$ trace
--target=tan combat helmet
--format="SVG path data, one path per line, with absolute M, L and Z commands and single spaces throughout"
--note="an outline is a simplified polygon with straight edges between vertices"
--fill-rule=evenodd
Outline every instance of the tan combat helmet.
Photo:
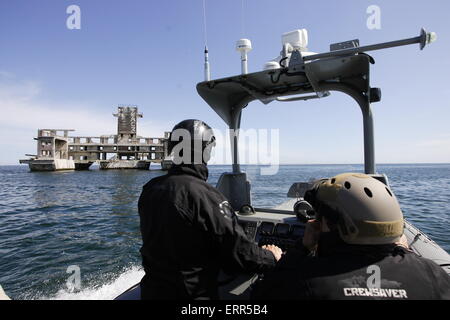
M 341 237 L 347 244 L 362 244 L 366 245 L 387 244 L 393 243 L 398 241 L 402 235 L 404 226 L 403 215 L 396 197 L 386 185 L 369 175 L 356 173 L 345 173 L 336 176 L 330 179 L 321 181 L 317 187 L 316 195 L 316 199 L 319 203 L 323 203 L 333 210 L 337 211 L 339 216 L 338 229 Z

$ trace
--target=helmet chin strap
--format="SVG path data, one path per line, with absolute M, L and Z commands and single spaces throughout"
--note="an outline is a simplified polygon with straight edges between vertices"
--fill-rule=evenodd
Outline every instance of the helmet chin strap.
M 211 158 L 211 156 L 213 149 L 216 145 L 215 138 L 216 137 L 212 136 L 211 140 L 206 143 L 206 145 L 203 150 L 203 161 L 206 165 L 208 163 Z

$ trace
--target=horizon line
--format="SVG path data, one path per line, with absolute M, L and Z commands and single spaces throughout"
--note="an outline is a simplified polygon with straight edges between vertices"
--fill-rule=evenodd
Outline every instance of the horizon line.
M 304 166 L 313 165 L 353 165 L 364 166 L 364 163 L 280 163 L 279 166 L 285 166 L 306 165 Z M 427 164 L 432 165 L 441 164 L 450 164 L 450 162 L 380 162 L 375 165 L 395 165 L 416 164 Z M 241 162 L 240 166 L 273 166 L 273 164 L 242 164 Z M 225 163 L 223 164 L 208 164 L 208 166 L 232 166 L 232 163 Z M 25 166 L 25 164 L 1 164 L 0 162 L 0 166 Z M 159 163 L 151 163 L 156 165 Z

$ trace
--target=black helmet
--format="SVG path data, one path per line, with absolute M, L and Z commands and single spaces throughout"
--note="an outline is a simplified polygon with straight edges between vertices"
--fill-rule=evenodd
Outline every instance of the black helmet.
M 183 163 L 188 164 L 194 164 L 207 163 L 211 156 L 212 149 L 215 145 L 215 137 L 212 128 L 201 120 L 191 119 L 186 119 L 174 126 L 170 135 L 168 145 L 168 150 L 169 154 L 173 153 L 173 160 L 175 164 L 179 164 Z

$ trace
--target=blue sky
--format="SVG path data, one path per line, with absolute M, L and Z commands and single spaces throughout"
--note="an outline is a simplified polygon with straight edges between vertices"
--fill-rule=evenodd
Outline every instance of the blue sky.
M 117 128 L 112 114 L 118 104 L 136 104 L 144 114 L 139 129 L 141 135 L 159 136 L 184 118 L 201 118 L 215 128 L 224 129 L 225 125 L 196 93 L 195 84 L 203 80 L 203 48 L 204 44 L 202 0 L 155 1 L 147 0 L 38 0 L 0 0 L 0 147 L 0 164 L 14 164 L 27 153 L 35 153 L 34 137 L 38 127 L 55 127 L 74 128 L 79 135 L 113 134 Z M 305 27 L 309 32 L 309 50 L 316 52 L 328 51 L 330 43 L 359 38 L 362 45 L 417 36 L 421 27 L 438 34 L 438 41 L 422 51 L 415 45 L 372 53 L 377 63 L 372 69 L 372 85 L 382 89 L 383 100 L 374 105 L 376 154 L 377 163 L 450 162 L 450 91 L 447 87 L 450 64 L 450 1 L 425 1 L 347 0 L 343 1 L 245 0 L 242 12 L 242 0 L 206 0 L 208 45 L 213 79 L 240 73 L 239 55 L 234 48 L 236 40 L 243 37 L 252 39 L 253 49 L 249 55 L 249 72 L 260 71 L 265 62 L 277 56 L 281 48 L 281 33 Z M 280 163 L 363 163 L 362 119 L 359 108 L 351 99 L 339 93 L 333 93 L 330 98 L 304 103 L 274 103 L 267 106 L 255 101 L 244 111 L 242 128 L 280 128 Z M 81 30 L 69 30 L 66 26 L 66 8 L 73 3 L 81 7 Z M 369 30 L 366 25 L 368 5 L 378 5 L 381 10 L 381 30 Z

